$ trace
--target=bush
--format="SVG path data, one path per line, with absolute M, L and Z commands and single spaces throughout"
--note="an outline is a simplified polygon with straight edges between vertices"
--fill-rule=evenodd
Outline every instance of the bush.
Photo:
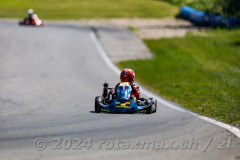
M 232 17 L 236 17 L 240 18 L 240 1 L 238 0 L 217 0 L 215 4 L 215 10 L 216 8 L 215 12 L 217 12 L 225 16 Z
M 240 18 L 240 0 L 163 0 L 170 3 L 181 6 L 184 5 L 186 5 L 195 8 L 195 9 L 211 13 L 216 14 L 220 14 L 224 16 L 231 17 L 236 17 Z

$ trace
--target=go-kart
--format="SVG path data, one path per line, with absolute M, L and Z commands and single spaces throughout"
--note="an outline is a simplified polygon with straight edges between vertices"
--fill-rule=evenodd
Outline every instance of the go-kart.
M 98 113 L 102 112 L 117 113 L 144 113 L 148 114 L 155 113 L 157 110 L 157 100 L 153 98 L 146 99 L 144 98 L 139 98 L 137 99 L 133 97 L 131 97 L 131 93 L 132 89 L 130 84 L 128 83 L 120 83 L 120 84 L 117 88 L 116 94 L 114 88 L 108 88 L 108 83 L 104 83 L 103 88 L 103 92 L 102 96 L 97 96 L 95 99 L 95 112 Z
M 32 19 L 26 18 L 25 18 L 19 22 L 19 25 L 23 25 L 34 26 L 43 26 L 44 25 L 42 20 L 40 20 L 36 14 L 32 16 L 34 17 Z

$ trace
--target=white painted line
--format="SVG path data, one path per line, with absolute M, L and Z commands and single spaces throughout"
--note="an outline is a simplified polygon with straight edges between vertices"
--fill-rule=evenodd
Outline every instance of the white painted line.
M 206 117 L 190 111 L 186 109 L 179 107 L 165 100 L 159 96 L 149 91 L 140 85 L 141 89 L 141 93 L 149 97 L 155 97 L 159 103 L 170 108 L 177 110 L 181 112 L 187 113 L 197 118 L 204 120 L 228 130 L 234 134 L 239 138 L 240 138 L 240 130 L 237 128 L 221 122 L 211 118 Z M 102 56 L 107 65 L 118 75 L 120 75 L 120 71 L 121 72 L 110 59 L 107 55 L 97 38 L 94 32 L 90 32 L 90 37 L 91 39 L 94 43 L 101 56 Z
M 109 67 L 114 70 L 114 72 L 118 74 L 119 76 L 121 71 L 114 65 L 114 64 L 110 59 L 105 52 L 103 48 L 99 42 L 94 32 L 90 32 L 90 35 L 91 39 L 94 43 L 101 56 L 102 56 L 104 60 Z

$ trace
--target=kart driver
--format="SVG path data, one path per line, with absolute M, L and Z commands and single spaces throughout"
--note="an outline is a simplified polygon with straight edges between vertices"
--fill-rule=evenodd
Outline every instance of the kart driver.
M 34 17 L 34 13 L 33 9 L 29 9 L 27 13 L 28 13 L 28 17 L 25 19 L 31 24 L 34 18 L 33 15 Z
M 120 84 L 122 82 L 127 82 L 131 85 L 132 89 L 131 96 L 134 100 L 135 96 L 137 99 L 140 97 L 140 93 L 139 86 L 135 84 L 134 85 L 135 78 L 135 74 L 133 70 L 131 69 L 127 69 L 129 68 L 122 70 L 120 76 L 120 80 L 122 81 L 116 85 L 115 89 L 115 93 L 117 93 L 116 90 L 117 92 L 117 88 Z

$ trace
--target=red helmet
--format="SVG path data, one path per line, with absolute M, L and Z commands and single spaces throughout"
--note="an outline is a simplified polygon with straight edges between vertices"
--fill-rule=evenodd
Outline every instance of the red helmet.
M 120 78 L 121 82 L 126 82 L 133 83 L 135 79 L 135 74 L 133 70 L 131 69 L 126 69 L 122 70 L 122 71 L 120 75 Z

